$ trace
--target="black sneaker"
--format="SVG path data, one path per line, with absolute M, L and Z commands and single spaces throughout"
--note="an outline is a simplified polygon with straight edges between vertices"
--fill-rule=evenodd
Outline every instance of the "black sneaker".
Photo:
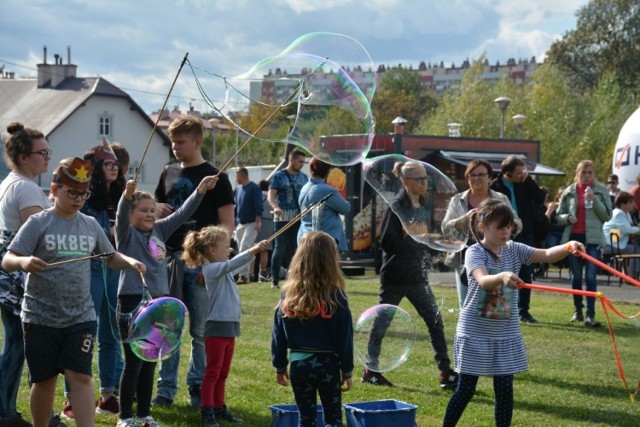
M 439 378 L 440 385 L 441 389 L 445 390 L 454 389 L 457 385 L 459 376 L 457 372 L 451 371 L 445 372 L 441 372 Z
M 520 322 L 525 323 L 537 323 L 538 321 L 528 312 L 522 312 L 524 313 L 520 314 Z
M 193 386 L 189 386 L 190 403 L 192 407 L 196 408 L 200 408 L 201 404 L 201 389 L 200 385 L 191 385 Z
M 594 317 L 592 316 L 587 315 L 585 321 L 584 320 L 584 325 L 587 327 L 591 327 L 596 328 L 601 326 L 600 322 L 596 321 Z
M 173 405 L 173 400 L 163 396 L 159 395 L 154 399 L 153 398 L 152 404 L 153 406 L 164 407 L 169 407 Z
M 15 413 L 17 414 L 5 417 L 0 417 L 0 426 L 23 427 L 33 427 L 32 424 L 23 419 L 21 413 Z
M 201 412 L 201 417 L 203 426 L 216 427 L 220 427 L 220 424 L 217 422 L 215 414 L 213 407 L 203 407 L 200 412 Z
M 279 289 L 279 285 L 278 283 L 272 282 L 271 288 L 274 289 Z
M 362 382 L 367 383 L 378 386 L 382 386 L 393 387 L 393 384 L 382 375 L 381 373 L 364 369 L 361 379 Z
M 214 412 L 216 419 L 224 421 L 228 423 L 236 424 L 243 423 L 243 420 L 238 418 L 234 416 L 232 412 L 228 410 L 227 406 L 223 405 L 222 407 L 218 408 L 214 408 Z
M 68 427 L 68 425 L 62 421 L 59 415 L 56 415 L 52 417 L 49 422 L 48 427 Z

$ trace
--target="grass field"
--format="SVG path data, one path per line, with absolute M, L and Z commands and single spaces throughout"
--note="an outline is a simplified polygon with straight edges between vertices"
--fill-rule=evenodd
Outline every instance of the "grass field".
M 541 321 L 534 325 L 524 325 L 522 329 L 529 359 L 529 371 L 516 376 L 513 426 L 640 426 L 640 407 L 638 402 L 631 403 L 619 377 L 607 328 L 591 329 L 568 323 L 573 306 L 569 296 L 540 293 L 535 295 L 535 315 Z M 273 311 L 278 299 L 278 292 L 263 284 L 254 283 L 240 288 L 243 305 L 242 336 L 238 339 L 231 373 L 227 386 L 227 404 L 236 415 L 245 420 L 245 426 L 268 427 L 271 421 L 269 405 L 293 403 L 291 388 L 278 387 L 270 361 L 270 337 Z M 450 393 L 440 390 L 431 348 L 424 323 L 417 323 L 418 337 L 415 347 L 408 361 L 386 375 L 396 386 L 391 389 L 362 384 L 358 379 L 362 368 L 356 362 L 356 378 L 353 389 L 343 395 L 343 403 L 388 399 L 396 399 L 417 405 L 417 426 L 437 426 L 441 424 Z M 154 418 L 166 426 L 192 426 L 200 424 L 199 412 L 189 406 L 185 380 L 188 356 L 181 359 L 180 390 L 173 407 L 152 409 Z M 481 378 L 474 398 L 467 408 L 459 424 L 463 426 L 494 426 L 492 381 L 488 378 Z M 354 317 L 377 302 L 378 282 L 376 278 L 348 280 L 348 292 Z M 458 304 L 454 288 L 433 287 L 438 300 L 444 302 L 443 314 L 450 351 L 458 314 L 456 309 L 448 310 Z M 631 323 L 614 319 L 616 335 L 624 351 L 633 347 L 640 349 L 640 330 Z M 629 384 L 634 387 L 640 378 L 640 358 L 637 351 L 627 357 L 636 357 L 631 364 L 626 358 Z M 24 374 L 19 396 L 19 410 L 29 419 L 27 378 Z M 96 426 L 115 426 L 117 416 L 97 415 Z M 57 412 L 61 409 L 63 399 L 62 384 L 60 379 L 55 405 Z M 616 303 L 617 308 L 626 313 L 635 313 L 639 307 Z M 401 306 L 418 319 L 412 306 L 404 300 Z M 189 340 L 186 334 L 182 348 L 185 355 L 189 354 Z M 605 320 L 598 305 L 599 320 Z M 97 391 L 97 374 L 94 378 Z

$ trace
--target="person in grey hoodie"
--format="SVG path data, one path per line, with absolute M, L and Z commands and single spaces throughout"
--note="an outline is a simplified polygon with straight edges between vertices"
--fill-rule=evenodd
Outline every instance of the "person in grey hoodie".
M 228 423 L 241 423 L 226 406 L 225 397 L 226 380 L 229 373 L 235 346 L 235 338 L 240 335 L 240 326 L 241 310 L 240 297 L 233 276 L 235 272 L 249 264 L 256 254 L 266 249 L 268 243 L 265 239 L 229 260 L 231 236 L 227 228 L 219 226 L 208 226 L 198 230 L 189 231 L 184 240 L 182 258 L 187 266 L 191 268 L 201 265 L 209 300 L 209 306 L 204 335 L 205 339 L 206 366 L 201 386 L 201 415 L 203 424 L 207 426 L 219 426 L 217 420 L 222 420 Z
M 147 267 L 145 284 L 139 274 L 121 274 L 119 279 L 117 316 L 122 340 L 127 339 L 131 316 L 142 300 L 143 288 L 148 283 L 148 290 L 152 297 L 161 297 L 169 294 L 167 270 L 167 254 L 165 242 L 174 231 L 190 218 L 200 204 L 206 192 L 214 188 L 219 178 L 212 176 L 207 176 L 201 180 L 197 188 L 179 209 L 163 219 L 156 220 L 156 203 L 152 194 L 146 192 L 136 191 L 136 183 L 133 179 L 127 182 L 125 191 L 118 204 L 115 235 L 118 250 L 126 254 L 135 254 Z M 123 342 L 125 364 L 120 383 L 120 407 L 118 427 L 135 426 L 141 421 L 152 427 L 157 424 L 150 415 L 150 411 L 156 362 L 143 361 L 133 353 L 130 343 Z M 134 397 L 137 403 L 136 418 L 132 417 Z

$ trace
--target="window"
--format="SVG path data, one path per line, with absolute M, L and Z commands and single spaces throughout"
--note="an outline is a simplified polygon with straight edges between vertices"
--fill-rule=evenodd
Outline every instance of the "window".
M 99 117 L 98 122 L 99 127 L 98 128 L 100 137 L 111 137 L 112 133 L 112 119 L 111 115 L 107 114 L 107 112 L 103 112 Z

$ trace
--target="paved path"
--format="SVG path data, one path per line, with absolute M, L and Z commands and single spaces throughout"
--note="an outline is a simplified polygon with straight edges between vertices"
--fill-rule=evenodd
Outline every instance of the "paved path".
M 614 301 L 634 303 L 640 305 L 640 287 L 624 283 L 619 287 L 617 277 L 611 277 L 609 286 L 606 285 L 607 281 L 607 276 L 602 276 L 598 275 L 598 291 L 602 292 L 609 300 Z M 550 271 L 547 278 L 536 279 L 532 283 L 548 286 L 555 286 L 570 289 L 571 287 L 568 277 L 568 272 L 566 269 L 562 271 L 562 277 L 558 278 L 558 271 L 554 270 Z M 430 284 L 437 286 L 455 287 L 455 280 L 452 272 L 441 273 L 435 272 L 430 272 L 429 275 Z

